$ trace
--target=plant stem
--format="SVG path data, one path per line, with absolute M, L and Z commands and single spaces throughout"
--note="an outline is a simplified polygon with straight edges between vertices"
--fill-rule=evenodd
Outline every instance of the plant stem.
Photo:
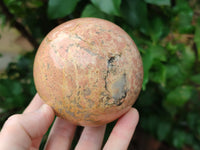
M 6 17 L 7 23 L 8 21 L 11 25 L 12 26 L 18 30 L 22 35 L 23 36 L 27 39 L 34 48 L 35 49 L 37 49 L 39 45 L 35 38 L 28 32 L 24 25 L 20 23 L 20 22 L 16 20 L 15 16 L 11 13 L 3 1 L 4 0 L 0 0 L 0 7 L 2 11 L 2 12 Z

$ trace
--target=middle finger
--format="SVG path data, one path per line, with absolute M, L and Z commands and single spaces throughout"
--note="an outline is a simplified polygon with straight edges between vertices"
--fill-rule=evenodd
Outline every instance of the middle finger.
M 106 127 L 106 125 L 102 126 L 96 127 L 85 127 L 80 138 L 75 150 L 97 150 L 101 149 L 102 145 L 102 143 Z
M 66 120 L 62 119 L 58 117 L 57 117 L 53 126 L 51 130 L 46 144 L 45 149 L 49 150 L 53 150 L 58 149 L 58 148 L 62 150 L 63 149 L 69 149 L 71 145 L 72 139 L 73 139 L 76 128 L 77 127 Z

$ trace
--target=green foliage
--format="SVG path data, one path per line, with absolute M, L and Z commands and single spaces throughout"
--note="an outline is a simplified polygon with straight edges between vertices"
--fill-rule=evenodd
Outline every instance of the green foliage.
M 92 3 L 103 12 L 108 14 L 113 15 L 120 16 L 120 8 L 121 0 L 91 0 Z
M 198 56 L 198 60 L 200 61 L 200 17 L 197 21 L 197 23 L 195 29 L 194 40 L 196 44 Z
M 124 20 L 134 28 L 136 27 L 140 27 L 142 30 L 142 28 L 146 28 L 148 26 L 147 17 L 147 4 L 142 0 L 124 0 L 121 6 L 122 16 L 123 19 L 124 17 Z M 145 30 L 147 29 L 143 29 Z
M 178 27 L 177 28 L 180 33 L 190 33 L 192 32 L 194 28 L 191 23 L 193 15 L 193 11 L 191 7 L 189 6 L 187 1 L 185 0 L 181 1 L 183 0 L 177 0 L 177 5 L 173 8 L 174 14 L 176 17 L 173 18 L 173 23 L 174 21 L 175 25 L 174 27 Z
M 90 0 L 49 0 L 47 3 L 42 1 L 36 0 L 26 1 L 28 0 L 4 0 L 5 4 L 14 15 L 16 19 L 20 19 L 29 30 L 35 39 L 39 41 L 54 27 L 61 22 L 78 17 L 94 17 L 101 18 L 112 21 L 122 27 L 134 40 L 142 56 L 144 71 L 144 78 L 142 91 L 135 105 L 140 113 L 140 121 L 139 125 L 147 132 L 157 138 L 158 140 L 163 141 L 179 149 L 185 146 L 189 146 L 196 150 L 200 150 L 200 102 L 199 104 L 200 95 L 200 20 L 199 16 L 195 16 L 196 12 L 200 6 L 199 1 L 194 5 L 186 0 L 175 0 L 172 5 L 171 0 Z M 0 108 L 4 110 L 1 112 L 1 121 L 3 121 L 12 113 L 22 111 L 36 92 L 34 86 L 32 75 L 32 68 L 34 53 L 20 57 L 17 63 L 11 63 L 8 67 L 5 73 L 1 74 L 0 85 Z M 0 18 L 5 21 L 5 16 L 0 14 Z M 110 132 L 113 125 L 109 125 L 108 130 Z M 109 134 L 106 134 L 107 138 Z
M 86 6 L 83 11 L 81 15 L 81 17 L 94 17 L 99 18 L 106 19 L 110 20 L 109 19 L 108 15 L 104 13 L 94 6 L 95 5 L 90 4 Z
M 145 2 L 156 5 L 163 6 L 165 5 L 170 6 L 170 0 L 145 0 Z
M 192 94 L 192 88 L 187 86 L 180 86 L 182 87 L 177 87 L 172 91 L 169 92 L 166 98 L 165 102 L 170 105 L 177 107 L 183 107 L 190 98 Z
M 77 4 L 77 2 L 80 0 L 72 0 L 74 1 L 68 0 L 49 0 L 48 5 L 48 14 L 49 18 L 53 19 L 58 18 L 60 18 L 70 14 L 71 13 L 72 13 Z
M 0 106 L 1 110 L 0 115 L 4 117 L 1 117 L 0 122 L 1 126 L 7 117 L 14 113 L 19 113 L 23 111 L 35 94 L 36 92 L 34 85 L 32 74 L 32 67 L 33 63 L 34 53 L 27 53 L 26 55 L 22 56 L 19 58 L 17 63 L 10 63 L 5 72 L 0 75 Z

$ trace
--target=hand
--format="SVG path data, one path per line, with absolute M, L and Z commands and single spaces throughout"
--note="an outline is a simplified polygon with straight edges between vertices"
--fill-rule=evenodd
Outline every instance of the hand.
M 22 114 L 13 115 L 6 121 L 0 133 L 0 150 L 26 150 L 30 149 L 32 150 L 39 149 L 40 143 L 44 134 L 45 134 L 53 121 L 55 116 L 54 112 L 51 107 L 43 103 L 40 97 L 37 94 L 32 101 Z M 118 120 L 115 126 L 112 131 L 110 136 L 103 149 L 106 150 L 114 149 L 115 150 L 123 150 L 127 149 L 135 129 L 138 122 L 139 117 L 138 113 L 136 109 L 133 108 L 124 115 Z M 52 150 L 59 150 L 70 149 L 71 144 L 76 128 L 76 126 L 67 121 L 57 117 L 53 126 L 51 130 L 46 144 L 45 149 Z M 75 149 L 78 150 L 85 150 L 83 149 L 92 150 L 96 150 L 101 149 L 105 130 L 106 126 L 101 126 L 99 127 L 85 127 L 83 131 L 79 141 Z

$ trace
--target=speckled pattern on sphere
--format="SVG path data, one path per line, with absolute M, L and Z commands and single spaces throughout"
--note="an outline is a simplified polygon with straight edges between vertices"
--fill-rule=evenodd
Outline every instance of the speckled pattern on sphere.
M 143 69 L 141 57 L 136 46 L 128 34 L 115 24 L 105 20 L 94 18 L 79 18 L 62 24 L 51 31 L 42 42 L 36 54 L 34 65 L 34 79 L 37 91 L 42 99 L 53 108 L 57 115 L 72 122 L 72 123 L 84 126 L 96 126 L 105 124 L 118 118 L 131 108 L 138 96 L 141 89 L 143 78 Z

